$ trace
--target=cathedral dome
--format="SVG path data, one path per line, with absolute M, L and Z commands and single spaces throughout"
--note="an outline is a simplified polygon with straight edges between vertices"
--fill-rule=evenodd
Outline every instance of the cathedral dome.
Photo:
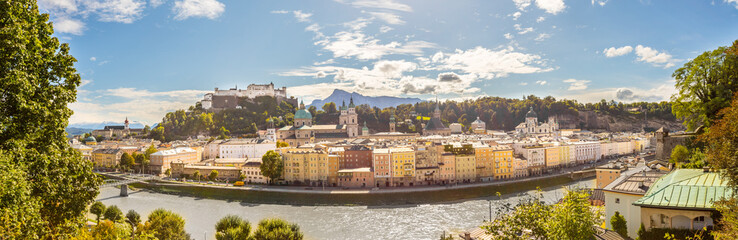
M 294 116 L 294 119 L 312 119 L 312 115 L 305 109 L 298 109 Z
M 537 118 L 537 115 L 535 111 L 534 112 L 532 107 L 530 107 L 530 109 L 528 113 L 526 114 L 526 118 Z

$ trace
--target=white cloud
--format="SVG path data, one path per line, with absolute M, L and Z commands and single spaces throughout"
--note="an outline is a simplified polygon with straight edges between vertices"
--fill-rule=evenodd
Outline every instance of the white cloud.
M 283 10 L 274 10 L 269 13 L 276 14 L 285 14 L 289 13 L 289 11 Z
M 73 34 L 74 35 L 82 35 L 84 31 L 85 27 L 84 23 L 78 20 L 65 18 L 59 18 L 55 20 L 54 21 L 54 29 L 56 32 Z
M 156 8 L 164 3 L 167 0 L 150 0 L 149 2 L 149 6 L 150 4 L 152 8 Z
M 604 51 L 605 56 L 609 58 L 614 57 L 625 55 L 631 52 L 634 49 L 630 46 L 625 46 L 618 48 L 612 47 L 604 49 L 603 53 Z
M 536 23 L 537 22 L 539 23 L 545 21 L 545 17 L 541 17 L 543 16 L 539 17 L 536 19 Z
M 319 71 L 315 74 L 314 78 L 325 78 L 327 76 L 325 72 L 321 71 Z
M 389 24 L 398 25 L 399 25 L 406 23 L 402 20 L 401 20 L 399 16 L 395 14 L 384 12 L 369 12 L 369 14 Z
M 75 12 L 78 10 L 78 6 L 76 1 L 74 0 L 39 0 L 38 3 L 39 8 L 43 10 L 49 11 L 60 10 L 64 12 Z
M 669 80 L 662 83 L 649 89 L 638 88 L 634 87 L 607 88 L 599 89 L 594 89 L 576 92 L 577 94 L 572 94 L 561 96 L 568 99 L 575 99 L 581 102 L 598 102 L 602 99 L 626 102 L 632 102 L 647 101 L 651 102 L 656 101 L 669 101 L 672 94 L 676 93 L 676 90 L 674 86 L 674 80 Z
M 512 14 L 513 20 L 517 20 L 522 14 L 519 10 L 518 12 L 516 12 Z
M 322 65 L 331 64 L 335 63 L 335 60 L 333 59 L 329 59 L 324 61 L 318 62 L 314 62 L 313 65 Z
M 175 2 L 172 11 L 176 14 L 174 18 L 176 20 L 184 20 L 191 17 L 202 17 L 211 19 L 215 19 L 219 17 L 225 10 L 225 5 L 217 0 L 180 0 Z
M 586 80 L 567 79 L 562 81 L 565 83 L 569 83 L 570 84 L 568 90 L 570 91 L 574 91 L 585 90 L 588 88 L 588 84 L 592 81 Z
M 382 33 L 385 33 L 390 31 L 394 29 L 393 28 L 388 26 L 382 26 L 379 31 Z
M 92 57 L 91 56 L 90 61 L 96 61 L 97 60 L 96 57 Z
M 540 85 L 542 86 L 547 84 L 547 81 L 542 80 L 538 80 L 537 82 L 536 80 L 536 84 Z
M 506 33 L 505 32 L 504 37 L 509 40 L 513 38 L 513 35 L 510 33 Z
M 665 52 L 660 52 L 649 47 L 645 47 L 641 45 L 635 47 L 635 52 L 638 57 L 638 61 L 646 62 L 651 64 L 654 66 L 666 68 L 673 67 L 678 62 L 682 60 L 678 59 L 675 59 L 669 54 Z
M 513 1 L 518 9 L 522 11 L 526 8 L 531 5 L 531 1 L 533 0 L 513 0 Z
M 310 21 L 310 17 L 314 14 L 310 13 L 305 13 L 300 10 L 295 10 L 297 11 L 293 11 L 294 17 L 300 22 L 308 22 Z
M 738 9 L 738 0 L 724 0 L 725 2 L 730 4 L 734 4 L 736 9 Z
M 593 0 L 591 1 L 592 5 L 598 4 L 596 5 L 602 6 L 607 5 L 605 4 L 609 1 L 607 0 Z M 738 1 L 738 0 L 734 0 L 737 1 Z
M 350 58 L 354 57 L 361 60 L 365 60 L 378 59 L 386 55 L 395 54 L 404 54 L 419 55 L 423 53 L 423 49 L 432 48 L 437 47 L 433 43 L 422 41 L 411 41 L 404 43 L 395 42 L 395 41 L 385 44 L 380 43 L 380 40 L 370 36 L 368 36 L 361 32 L 350 32 L 342 31 L 315 43 L 317 45 L 323 46 L 323 49 L 327 50 L 333 53 L 334 57 L 346 58 Z
M 373 8 L 393 10 L 400 11 L 411 12 L 412 8 L 408 5 L 400 3 L 395 2 L 391 0 L 359 0 L 351 3 L 354 7 L 365 8 Z
M 526 82 L 522 82 L 518 84 L 522 86 L 526 86 L 529 84 Z
M 516 52 L 512 46 L 498 50 L 492 50 L 480 46 L 465 51 L 457 49 L 454 53 L 444 54 L 437 58 L 434 56 L 434 62 L 440 64 L 434 68 L 441 70 L 457 70 L 479 76 L 479 78 L 488 79 L 504 77 L 510 74 L 524 74 L 546 72 L 553 70 L 552 68 L 547 68 L 539 55 Z
M 140 18 L 145 7 L 145 2 L 137 0 L 106 0 L 104 1 L 96 0 L 83 1 L 86 8 L 85 12 L 93 12 L 99 15 L 99 21 L 109 22 L 132 23 Z
M 537 41 L 543 41 L 548 38 L 550 38 L 550 34 L 544 33 L 539 34 L 534 40 Z
M 555 15 L 563 11 L 566 7 L 566 6 L 563 0 L 536 0 L 536 6 L 541 9 L 546 11 L 548 13 Z
M 520 32 L 517 33 L 522 35 L 531 32 L 535 30 L 531 27 L 526 28 L 522 28 L 520 24 L 516 24 L 515 23 L 514 28 Z
M 364 28 L 370 24 L 372 19 L 359 17 L 361 18 L 358 18 L 349 22 L 343 23 L 343 26 L 350 29 L 354 31 L 358 31 Z
M 87 92 L 82 92 L 78 102 L 72 103 L 68 106 L 75 112 L 70 118 L 70 123 L 99 122 L 117 120 L 122 119 L 126 117 L 138 119 L 145 123 L 150 124 L 161 121 L 162 117 L 168 112 L 180 109 L 184 109 L 195 104 L 197 101 L 201 100 L 203 95 L 210 91 L 192 90 L 180 90 L 160 92 L 153 92 L 146 90 L 131 88 L 119 88 Z M 91 100 L 85 96 L 94 95 L 95 99 Z

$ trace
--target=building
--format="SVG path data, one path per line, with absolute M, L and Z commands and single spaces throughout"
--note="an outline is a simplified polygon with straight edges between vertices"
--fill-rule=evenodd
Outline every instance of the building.
M 471 131 L 476 134 L 486 134 L 486 123 L 483 121 L 478 117 L 477 118 L 474 122 L 471 123 Z
M 528 161 L 527 165 L 528 165 L 530 175 L 537 175 L 542 174 L 545 167 L 545 147 L 538 145 L 534 145 L 528 146 L 522 148 L 521 152 L 523 157 Z
M 88 161 L 92 161 L 92 154 L 93 150 L 92 148 L 85 145 L 79 144 L 72 144 L 71 147 L 80 153 L 83 159 Z
M 200 163 L 202 155 L 200 154 L 194 149 L 187 147 L 180 147 L 173 149 L 165 150 L 161 150 L 150 155 L 150 161 L 149 170 L 153 173 L 160 174 L 164 174 L 166 170 L 171 168 L 171 162 L 178 162 L 186 165 L 191 164 Z
M 345 149 L 342 147 L 332 147 L 327 149 L 328 157 L 328 184 L 331 186 L 338 186 L 338 177 L 339 163 L 342 162 L 345 154 Z
M 733 197 L 733 192 L 725 178 L 719 172 L 711 172 L 698 169 L 677 169 L 663 176 L 653 183 L 644 196 L 632 204 L 641 208 L 641 222 L 646 229 L 657 228 L 674 228 L 691 229 L 714 228 L 714 223 L 712 217 L 716 212 L 713 202 L 719 199 Z
M 354 145 L 345 150 L 344 155 L 343 161 L 339 161 L 339 170 L 343 169 L 368 168 L 372 167 L 372 150 L 364 145 Z
M 492 146 L 494 154 L 494 166 L 495 171 L 494 175 L 495 179 L 509 179 L 514 177 L 514 156 L 512 147 L 505 145 Z
M 358 121 L 358 115 L 355 111 L 355 106 L 353 102 L 353 98 L 351 98 L 349 106 L 345 106 L 345 102 L 340 108 L 339 124 L 335 125 L 313 125 L 312 118 L 312 114 L 306 110 L 304 104 L 300 102 L 300 108 L 295 112 L 293 126 L 285 126 L 277 131 L 277 139 L 285 142 L 292 146 L 300 146 L 306 144 L 322 142 L 334 142 L 351 138 L 355 138 L 360 136 Z
M 538 117 L 535 111 L 534 112 L 532 106 L 529 111 L 525 117 L 525 121 L 516 126 L 515 131 L 519 134 L 552 134 L 559 130 L 559 125 L 555 117 L 551 116 L 546 123 L 538 123 Z
M 513 161 L 513 177 L 516 178 L 521 178 L 529 176 L 529 172 L 527 164 L 527 160 L 519 158 L 514 158 Z
M 476 165 L 476 178 L 480 181 L 490 181 L 494 179 L 496 174 L 495 163 L 495 154 L 493 148 L 486 144 L 474 144 L 475 157 Z
M 456 165 L 455 160 L 456 156 L 451 153 L 447 152 L 441 154 L 441 161 L 439 164 L 440 174 L 441 172 L 440 180 L 442 184 L 451 184 L 456 182 L 456 177 L 455 175 L 456 171 L 455 167 Z
M 612 163 L 608 163 L 608 164 L 596 167 L 596 188 L 603 188 L 611 183 L 620 177 L 622 173 L 628 169 L 627 166 L 623 166 L 619 164 Z
M 396 132 L 396 121 L 395 116 L 394 114 L 390 116 L 389 123 L 389 132 Z
M 413 186 L 415 181 L 415 154 L 412 148 L 405 147 L 394 147 L 390 149 L 390 153 L 392 172 L 392 183 L 396 186 Z
M 378 148 L 373 150 L 372 155 L 373 160 L 373 164 L 372 168 L 374 173 L 375 186 L 378 187 L 383 186 L 388 187 L 391 185 L 392 167 L 390 157 L 390 153 L 388 148 Z
M 471 183 L 476 182 L 476 162 L 474 153 L 467 155 L 456 155 L 455 160 L 455 177 L 457 183 Z
M 356 188 L 362 188 L 369 187 L 373 186 L 374 182 L 374 174 L 372 173 L 370 168 L 366 167 L 365 168 L 343 169 L 338 171 L 339 187 Z
M 298 148 L 291 148 L 281 149 L 282 153 L 284 167 L 283 172 L 284 180 L 289 184 L 298 185 L 323 186 L 324 184 L 328 184 L 328 153 L 318 146 L 306 145 Z
M 463 132 L 463 126 L 459 123 L 453 123 L 449 125 L 449 128 L 451 132 L 451 134 L 462 134 Z
M 429 142 L 425 142 L 414 146 L 415 153 L 416 183 L 418 185 L 430 185 L 438 183 L 440 175 L 439 164 L 439 159 L 440 155 L 443 151 L 443 146 Z
M 143 128 L 129 128 L 129 121 L 127 117 L 126 118 L 123 126 L 118 125 L 112 126 L 106 126 L 102 129 L 94 130 L 91 132 L 91 136 L 101 136 L 108 139 L 113 138 L 125 138 L 131 136 L 140 136 L 143 132 Z
M 221 89 L 215 88 L 214 92 L 205 94 L 200 103 L 203 109 L 208 110 L 212 110 L 233 109 L 238 107 L 239 99 L 254 99 L 258 97 L 265 96 L 276 98 L 277 102 L 287 101 L 296 106 L 296 100 L 293 98 L 287 98 L 286 87 L 278 88 L 280 89 L 274 88 L 274 83 L 268 84 L 249 84 L 246 89 L 238 89 L 237 87 L 223 90 Z
M 199 172 L 199 180 L 205 181 L 214 170 L 217 174 L 216 180 L 229 181 L 233 182 L 240 179 L 241 171 L 241 166 L 217 166 L 197 164 L 186 163 L 181 161 L 173 161 L 170 165 L 172 176 L 176 176 L 190 179 L 194 179 L 195 172 Z
M 220 143 L 217 147 L 218 147 L 218 158 L 260 158 L 268 151 L 276 149 L 276 143 L 265 139 L 232 139 Z
M 589 141 L 591 142 L 576 142 L 572 144 L 575 146 L 576 163 L 580 164 L 585 163 L 591 163 L 600 159 L 601 157 L 601 148 L 599 142 Z
M 254 184 L 267 184 L 267 178 L 262 175 L 260 167 L 262 163 L 261 159 L 250 159 L 242 165 L 242 169 L 241 172 L 243 173 L 244 177 L 243 181 L 247 183 Z
M 637 236 L 637 231 L 640 226 L 640 217 L 641 219 L 640 207 L 632 204 L 645 195 L 651 185 L 667 172 L 660 171 L 651 169 L 645 165 L 641 165 L 630 169 L 602 189 L 604 195 L 605 205 L 605 219 L 610 220 L 616 211 L 624 217 L 627 223 L 628 236 L 635 240 Z M 607 229 L 613 229 L 609 221 L 605 221 Z
M 550 145 L 546 147 L 545 148 L 545 166 L 547 170 L 555 169 L 560 167 L 560 147 L 556 145 Z
M 422 132 L 424 136 L 436 135 L 447 136 L 451 135 L 451 130 L 444 125 L 441 120 L 441 112 L 439 108 L 440 103 L 436 102 L 436 107 L 431 118 L 428 123 L 424 127 Z
M 113 168 L 117 166 L 123 153 L 124 152 L 117 148 L 103 148 L 92 151 L 92 160 L 95 168 Z
M 666 161 L 670 158 L 672 149 L 678 145 L 684 145 L 688 138 L 694 136 L 694 133 L 676 134 L 670 135 L 669 130 L 662 127 L 655 132 L 656 144 L 656 160 L 662 160 Z

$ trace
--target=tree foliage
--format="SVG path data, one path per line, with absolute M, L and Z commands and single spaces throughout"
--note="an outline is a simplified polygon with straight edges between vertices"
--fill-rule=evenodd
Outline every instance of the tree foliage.
M 738 49 L 738 40 L 736 40 L 730 48 L 722 47 L 711 51 L 707 51 L 688 62 L 682 67 L 676 70 L 672 75 L 676 81 L 676 88 L 679 92 L 672 97 L 673 105 L 672 110 L 676 117 L 683 119 L 688 129 L 691 130 L 701 125 L 711 126 L 713 122 L 719 118 L 718 111 L 730 105 L 730 101 L 738 89 L 738 55 L 735 50 Z
M 90 213 L 95 214 L 97 218 L 97 221 L 99 224 L 100 218 L 105 211 L 106 207 L 105 206 L 102 202 L 96 201 L 90 207 Z
M 251 226 L 249 222 L 236 215 L 227 215 L 218 221 L 215 226 L 216 230 L 216 236 L 215 234 L 217 240 L 239 240 L 250 239 L 251 230 Z
M 259 240 L 302 240 L 304 237 L 298 225 L 294 224 L 290 224 L 284 220 L 275 218 L 265 219 L 260 221 L 256 230 L 253 235 L 254 239 Z
M 210 181 L 214 181 L 216 180 L 218 175 L 218 171 L 216 170 L 211 170 L 210 175 L 209 173 L 208 178 Z
M 738 201 L 735 197 L 728 199 L 724 199 L 715 202 L 715 206 L 717 210 L 721 213 L 721 217 L 717 223 L 718 226 L 717 231 L 714 232 L 716 239 L 738 239 Z
M 133 168 L 135 164 L 135 160 L 134 157 L 129 154 L 124 152 L 121 156 L 120 160 L 120 164 L 121 168 L 125 169 L 125 170 Z
M 730 106 L 725 108 L 718 113 L 722 117 L 713 124 L 707 131 L 698 138 L 706 144 L 707 150 L 706 157 L 708 163 L 715 168 L 724 169 L 723 173 L 734 190 L 738 190 L 738 97 L 735 97 Z
M 23 239 L 34 238 L 64 238 L 75 233 L 85 221 L 84 214 L 88 206 L 98 193 L 98 187 L 102 181 L 92 171 L 92 164 L 82 159 L 80 155 L 67 144 L 65 129 L 72 112 L 67 106 L 76 100 L 76 89 L 81 81 L 73 65 L 77 61 L 69 53 L 69 44 L 62 44 L 53 36 L 53 24 L 49 22 L 49 14 L 40 14 L 35 1 L 29 0 L 0 1 L 0 156 L 0 222 L 0 236 Z
M 676 145 L 672 150 L 670 160 L 668 160 L 672 163 L 679 164 L 687 162 L 690 156 L 689 150 L 685 146 L 681 145 Z
M 260 168 L 262 175 L 268 178 L 270 183 L 273 183 L 274 180 L 279 178 L 282 174 L 283 168 L 283 164 L 282 157 L 276 151 L 268 150 L 262 157 L 262 163 Z
M 610 221 L 610 225 L 611 225 L 613 230 L 623 237 L 626 238 L 628 237 L 627 224 L 626 220 L 617 210 L 614 215 L 611 217 Z
M 114 205 L 107 207 L 103 215 L 107 221 L 108 220 L 115 222 L 119 222 L 123 219 L 123 215 L 122 211 L 116 206 Z
M 92 228 L 91 234 L 93 239 L 100 240 L 117 240 L 121 239 L 126 238 L 128 230 L 123 226 L 125 225 L 116 224 L 116 222 L 109 220 L 103 220 L 97 225 Z
M 498 214 L 498 218 L 482 226 L 486 232 L 502 239 L 589 239 L 594 233 L 594 226 L 598 225 L 600 213 L 592 210 L 588 201 L 589 193 L 583 189 L 568 190 L 561 202 L 553 205 L 548 205 L 543 202 L 540 192 L 523 200 L 516 206 L 512 207 L 508 205 L 503 206 Z M 507 209 L 510 213 L 504 213 Z
M 153 236 L 159 239 L 180 240 L 189 239 L 189 235 L 185 232 L 184 228 L 185 220 L 179 215 L 170 211 L 161 208 L 155 210 L 149 214 L 148 219 L 144 225 L 140 228 L 142 232 L 146 232 L 153 233 Z

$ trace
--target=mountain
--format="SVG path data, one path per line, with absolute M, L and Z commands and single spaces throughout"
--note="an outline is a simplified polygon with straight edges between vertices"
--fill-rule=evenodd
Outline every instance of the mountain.
M 123 126 L 125 122 L 106 121 L 104 122 L 96 122 L 77 123 L 69 124 L 67 128 L 68 129 L 74 128 L 81 129 L 92 129 L 94 130 L 98 129 L 102 129 L 106 126 Z M 142 128 L 146 125 L 144 123 L 136 121 L 129 121 L 129 128 Z
M 333 93 L 325 99 L 321 100 L 316 99 L 308 106 L 314 106 L 319 109 L 326 103 L 332 102 L 336 103 L 337 108 L 338 106 L 339 108 L 344 100 L 348 106 L 351 97 L 353 97 L 355 105 L 359 105 L 366 104 L 373 107 L 377 107 L 382 109 L 389 107 L 395 107 L 402 104 L 414 104 L 418 102 L 422 102 L 423 100 L 416 98 L 406 98 L 386 96 L 376 96 L 378 97 L 365 96 L 355 92 L 354 93 L 350 93 L 346 91 L 338 89 L 334 89 Z

